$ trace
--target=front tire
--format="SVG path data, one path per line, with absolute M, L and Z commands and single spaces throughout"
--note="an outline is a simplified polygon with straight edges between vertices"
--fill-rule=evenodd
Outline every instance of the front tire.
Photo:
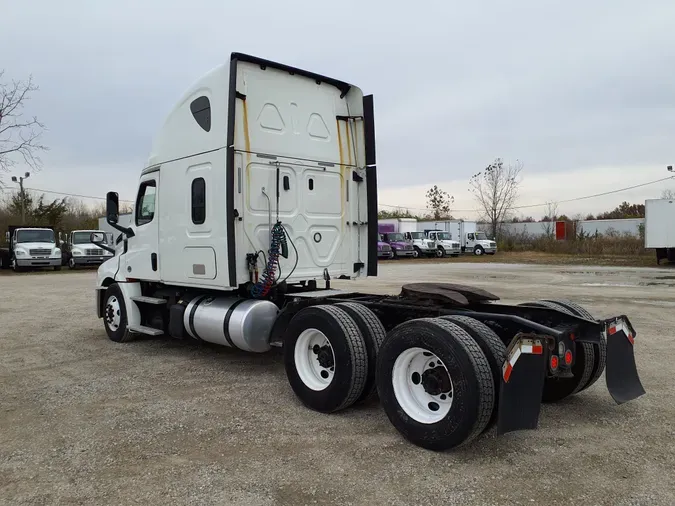
M 68 265 L 69 269 L 74 270 L 77 268 L 77 264 L 75 262 L 73 257 L 70 257 L 68 261 Z
M 473 252 L 474 250 L 474 255 L 478 256 L 482 256 L 485 252 L 484 248 L 482 246 L 478 245 L 479 246 L 475 246 Z
M 444 248 L 439 246 L 436 251 L 436 257 L 439 258 L 444 258 L 446 254 Z
M 394 426 L 406 439 L 419 446 L 436 451 L 446 450 L 471 440 L 481 433 L 489 422 L 494 406 L 494 382 L 487 359 L 476 342 L 459 326 L 441 319 L 424 318 L 404 322 L 393 329 L 383 344 L 378 358 L 377 381 L 378 391 L 384 410 Z
M 121 290 L 115 282 L 107 288 L 105 295 L 105 301 L 103 309 L 103 319 L 106 332 L 110 340 L 120 343 L 132 341 L 134 335 L 129 332 L 127 324 L 127 313 L 123 295 Z
M 414 247 L 414 252 L 413 256 L 414 258 L 418 258 L 422 256 L 422 253 L 419 247 L 415 246 Z
M 303 309 L 295 315 L 289 324 L 284 337 L 284 360 L 287 377 L 293 391 L 305 406 L 318 412 L 331 413 L 348 407 L 361 398 L 367 381 L 368 373 L 368 357 L 366 345 L 357 325 L 345 310 L 334 306 L 320 305 Z

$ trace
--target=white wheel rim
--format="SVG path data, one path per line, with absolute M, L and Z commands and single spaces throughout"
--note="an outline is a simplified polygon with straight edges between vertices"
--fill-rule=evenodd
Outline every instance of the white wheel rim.
M 476 255 L 482 255 L 482 249 L 478 248 L 476 250 Z
M 442 257 L 443 255 L 443 250 L 439 249 L 437 249 L 436 254 L 437 257 Z
M 116 296 L 112 295 L 107 300 L 105 309 L 104 314 L 105 321 L 108 327 L 113 331 L 119 330 L 121 319 L 120 303 Z
M 418 258 L 419 256 L 419 254 L 417 250 L 414 250 L 413 255 L 414 258 Z
M 72 258 L 70 258 L 69 261 L 69 265 L 70 267 L 74 267 L 75 265 L 74 259 Z
M 448 414 L 452 405 L 453 395 L 453 387 L 451 377 L 445 365 L 437 356 L 425 349 L 416 347 L 407 349 L 399 355 L 394 364 L 392 375 L 392 381 L 395 398 L 406 414 L 419 423 L 432 424 L 440 421 Z
M 331 345 L 324 333 L 317 329 L 309 328 L 301 333 L 296 342 L 294 353 L 294 357 L 296 369 L 300 378 L 305 385 L 312 390 L 319 391 L 326 389 L 330 384 L 334 376 L 335 362 L 335 356 Z

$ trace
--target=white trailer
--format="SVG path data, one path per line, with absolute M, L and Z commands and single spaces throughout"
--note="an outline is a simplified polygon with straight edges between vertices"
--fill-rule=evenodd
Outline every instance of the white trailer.
M 423 231 L 428 234 L 433 231 L 443 231 L 449 233 L 450 239 L 460 242 L 461 253 L 472 253 L 476 255 L 491 254 L 495 254 L 497 250 L 497 246 L 495 241 L 489 239 L 485 233 L 477 230 L 477 226 L 476 222 L 460 220 L 448 220 L 430 221 L 419 221 L 417 225 L 419 231 Z
M 675 201 L 668 199 L 650 199 L 645 201 L 645 248 L 656 250 L 657 264 L 663 259 L 667 259 L 670 262 L 675 262 Z
M 215 343 L 249 352 L 266 352 L 273 346 L 282 346 L 287 378 L 294 393 L 308 408 L 329 414 L 378 395 L 391 422 L 412 443 L 440 451 L 469 441 L 495 424 L 500 433 L 536 427 L 542 400 L 556 401 L 583 390 L 601 377 L 607 356 L 607 385 L 614 398 L 624 402 L 644 393 L 635 369 L 632 326 L 625 315 L 598 321 L 568 301 L 515 305 L 497 304 L 498 297 L 481 289 L 446 283 L 417 283 L 403 286 L 399 296 L 358 293 L 331 289 L 331 280 L 378 275 L 377 180 L 373 99 L 351 84 L 304 70 L 234 52 L 228 62 L 205 75 L 179 100 L 156 138 L 149 161 L 141 173 L 132 222 L 127 227 L 119 224 L 119 197 L 114 191 L 107 194 L 107 223 L 122 234 L 114 257 L 99 267 L 96 284 L 96 310 L 111 341 L 126 342 L 141 334 Z M 109 251 L 113 248 L 97 239 L 94 243 Z

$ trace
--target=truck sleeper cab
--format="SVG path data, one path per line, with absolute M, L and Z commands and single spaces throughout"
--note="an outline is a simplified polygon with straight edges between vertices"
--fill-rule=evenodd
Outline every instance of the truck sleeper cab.
M 500 298 L 481 289 L 446 283 L 420 283 L 403 286 L 399 295 L 374 295 L 332 289 L 330 281 L 378 275 L 377 181 L 373 101 L 352 84 L 241 53 L 232 53 L 229 64 L 214 69 L 191 87 L 169 115 L 154 144 L 149 161 L 141 173 L 131 226 L 119 225 L 119 198 L 113 191 L 107 194 L 106 222 L 121 233 L 115 245 L 117 254 L 98 268 L 95 307 L 110 340 L 127 343 L 140 334 L 210 342 L 250 352 L 265 352 L 272 346 L 283 346 L 284 365 L 291 390 L 310 409 L 330 414 L 371 398 L 378 392 L 393 427 L 413 443 L 433 450 L 452 449 L 496 425 L 500 433 L 536 427 L 542 400 L 558 401 L 589 387 L 603 373 L 607 356 L 607 386 L 617 403 L 631 400 L 644 393 L 636 371 L 633 350 L 635 332 L 625 315 L 597 321 L 582 308 L 567 302 L 536 301 L 517 306 L 495 303 Z M 389 238 L 397 253 L 413 256 L 413 247 L 394 231 Z M 107 251 L 114 249 L 91 236 L 92 241 Z

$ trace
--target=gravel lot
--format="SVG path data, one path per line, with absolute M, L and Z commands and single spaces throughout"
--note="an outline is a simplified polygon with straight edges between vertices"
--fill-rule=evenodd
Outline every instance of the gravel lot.
M 215 347 L 191 345 L 166 338 L 146 339 L 123 345 L 108 341 L 101 321 L 95 318 L 93 292 L 95 273 L 0 275 L 0 504 L 293 504 L 674 504 L 675 498 L 675 368 L 673 334 L 675 323 L 675 270 L 452 263 L 406 265 L 404 261 L 383 265 L 379 279 L 342 284 L 350 289 L 395 294 L 404 281 L 447 281 L 471 283 L 500 294 L 507 301 L 523 301 L 546 297 L 571 297 L 600 317 L 627 313 L 638 331 L 635 354 L 647 395 L 627 405 L 615 406 L 602 380 L 581 394 L 559 404 L 543 406 L 539 430 L 496 437 L 493 432 L 454 452 L 436 454 L 413 446 L 400 437 L 376 403 L 329 416 L 311 412 L 298 403 L 287 383 L 280 353 L 252 355 Z

